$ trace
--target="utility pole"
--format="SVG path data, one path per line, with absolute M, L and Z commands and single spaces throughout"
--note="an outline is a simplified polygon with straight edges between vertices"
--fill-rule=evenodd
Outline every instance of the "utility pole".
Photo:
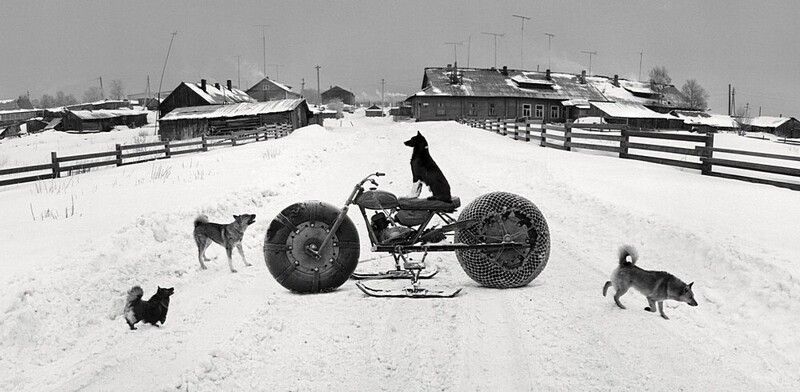
M 467 68 L 471 67 L 470 66 L 470 61 L 471 43 L 471 35 L 469 35 L 468 38 L 468 51 L 467 64 Z
M 304 78 L 301 78 L 301 87 L 300 94 L 301 98 L 304 98 L 304 87 L 305 83 Z
M 104 98 L 104 92 L 102 78 L 103 77 L 99 77 L 100 89 L 101 96 L 101 100 L 105 99 Z
M 597 52 L 595 51 L 583 51 L 580 53 L 584 53 L 589 55 L 589 75 L 592 75 L 592 56 L 597 54 Z
M 731 85 L 729 82 L 728 87 L 728 116 L 731 116 L 732 113 L 731 108 Z
M 241 88 L 240 68 L 240 61 L 241 55 L 237 55 L 237 87 L 240 88 Z
M 261 24 L 259 25 L 253 25 L 256 27 L 261 27 L 262 29 L 263 54 L 263 68 L 264 78 L 268 77 L 267 76 L 266 71 L 266 49 L 265 28 L 269 27 L 269 25 Z
M 482 34 L 495 36 L 494 37 L 494 67 L 497 68 L 496 57 L 496 48 L 497 38 L 498 36 L 503 37 L 504 37 L 504 33 L 496 33 L 486 32 L 482 32 Z
M 544 33 L 547 37 L 548 35 L 548 69 L 552 69 L 551 66 L 551 39 L 556 35 L 549 33 Z
M 164 64 L 160 80 L 159 87 L 157 95 L 157 99 L 159 107 L 159 113 L 158 113 L 160 116 L 160 102 L 161 104 L 160 98 L 161 88 L 162 90 L 163 79 L 167 63 L 173 41 L 178 31 L 174 31 L 171 38 Z M 156 131 L 157 133 L 157 129 L 158 123 L 156 120 Z
M 381 106 L 382 108 L 385 107 L 384 93 L 385 81 L 384 79 L 381 79 L 381 101 L 382 105 Z
M 457 62 L 457 52 L 456 47 L 459 45 L 463 45 L 463 43 L 459 42 L 447 42 L 443 44 L 449 45 L 453 45 L 454 53 L 454 64 L 458 63 Z
M 526 16 L 518 15 L 512 15 L 512 17 L 515 17 L 520 18 L 521 22 L 521 55 L 521 61 L 520 70 L 524 70 L 524 56 L 523 52 L 524 42 L 524 24 L 525 20 L 530 20 L 531 18 Z
M 146 95 L 145 106 L 149 103 L 151 91 L 150 84 L 150 77 L 151 76 L 147 75 L 147 82 L 145 94 Z
M 320 106 L 322 103 L 320 87 L 320 84 L 319 71 L 321 67 L 322 66 L 317 65 L 315 66 L 317 73 L 317 85 L 319 104 Z
M 643 56 L 643 52 L 639 52 L 640 56 L 639 71 L 638 81 L 641 81 L 642 63 Z

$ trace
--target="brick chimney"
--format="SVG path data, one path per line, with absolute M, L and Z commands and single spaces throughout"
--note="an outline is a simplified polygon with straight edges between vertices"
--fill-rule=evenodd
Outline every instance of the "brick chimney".
M 205 93 L 206 91 L 206 86 L 207 82 L 206 79 L 201 79 L 201 88 Z
M 218 82 L 214 84 L 214 85 L 217 90 L 220 90 L 220 85 Z
M 504 65 L 501 72 L 504 76 L 508 76 L 508 67 Z
M 551 80 L 551 73 L 550 69 L 546 69 L 546 80 Z
M 586 70 L 582 70 L 582 72 L 580 78 L 580 83 L 582 84 L 586 84 Z
M 617 87 L 619 87 L 620 86 L 619 81 L 618 73 L 614 75 L 613 85 Z
M 227 80 L 227 86 L 228 90 L 232 90 L 232 80 L 228 79 L 230 80 Z

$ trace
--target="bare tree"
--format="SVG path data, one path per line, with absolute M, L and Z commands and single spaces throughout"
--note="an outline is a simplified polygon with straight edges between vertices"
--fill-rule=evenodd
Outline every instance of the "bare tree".
M 666 88 L 671 85 L 672 81 L 670 77 L 666 68 L 662 66 L 656 66 L 648 72 L 649 79 L 650 85 L 651 90 L 655 92 L 659 95 L 659 101 L 663 98 L 663 94 Z
M 44 94 L 41 98 L 39 102 L 39 106 L 43 108 L 51 108 L 56 106 L 56 102 L 55 98 L 47 94 Z
M 77 99 L 71 94 L 65 95 L 63 91 L 57 91 L 55 101 L 55 106 L 64 106 L 73 105 L 78 103 Z
M 709 97 L 709 93 L 694 79 L 688 79 L 681 90 L 685 97 L 687 105 L 693 109 L 704 110 L 707 108 L 707 102 Z
M 111 81 L 110 94 L 111 99 L 119 100 L 124 99 L 124 89 L 121 80 L 116 79 Z
M 98 101 L 102 99 L 102 96 L 101 91 L 99 87 L 94 86 L 89 88 L 86 92 L 84 92 L 83 98 L 84 102 L 93 102 Z

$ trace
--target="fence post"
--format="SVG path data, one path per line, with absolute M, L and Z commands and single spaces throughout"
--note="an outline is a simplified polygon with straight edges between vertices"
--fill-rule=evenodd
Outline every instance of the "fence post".
M 203 152 L 207 152 L 208 150 L 208 144 L 205 133 L 201 136 L 202 142 L 202 150 Z
M 60 167 L 56 152 L 51 152 L 52 168 L 53 174 L 53 178 L 60 178 Z
M 628 159 L 628 150 L 629 136 L 627 126 L 623 126 L 621 129 L 620 150 L 619 157 L 624 159 Z
M 542 121 L 540 125 L 541 129 L 540 134 L 541 132 L 540 137 L 541 137 L 540 144 L 541 147 L 546 147 L 545 142 L 546 144 L 546 127 L 543 121 Z
M 170 148 L 169 141 L 165 141 L 164 143 L 165 149 L 165 155 L 167 159 L 171 158 L 171 152 Z
M 708 133 L 706 137 L 705 145 L 705 149 L 702 157 L 709 159 L 713 158 L 714 138 L 714 133 Z M 707 175 L 711 174 L 712 166 L 711 162 L 707 160 L 703 160 L 702 163 L 701 175 Z
M 565 130 L 564 134 L 565 138 L 564 145 L 566 151 L 571 151 L 571 147 L 569 145 L 571 142 L 571 135 L 572 133 L 570 124 L 566 123 L 564 125 Z
M 121 166 L 122 164 L 122 149 L 121 144 L 116 144 L 116 166 Z

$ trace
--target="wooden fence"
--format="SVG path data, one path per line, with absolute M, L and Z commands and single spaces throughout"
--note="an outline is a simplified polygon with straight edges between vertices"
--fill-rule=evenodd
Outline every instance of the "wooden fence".
M 788 167 L 789 162 L 800 162 L 800 157 L 720 148 L 714 148 L 714 134 L 697 135 L 681 133 L 631 130 L 625 125 L 609 124 L 544 124 L 538 121 L 517 122 L 513 120 L 491 119 L 478 120 L 470 119 L 461 121 L 469 126 L 483 129 L 526 142 L 537 142 L 540 146 L 570 151 L 577 149 L 595 150 L 614 153 L 623 158 L 698 170 L 700 174 L 771 185 L 800 191 L 800 168 Z M 748 157 L 754 157 L 758 162 L 748 161 Z M 719 154 L 726 156 L 720 159 Z
M 51 152 L 51 162 L 46 164 L 0 169 L 0 186 L 50 179 L 86 172 L 93 168 L 108 166 L 120 166 L 151 161 L 161 159 L 167 159 L 177 155 L 207 151 L 211 148 L 226 146 L 235 146 L 255 142 L 284 137 L 293 131 L 290 124 L 279 125 L 270 125 L 254 130 L 234 132 L 227 135 L 203 136 L 200 140 L 180 141 L 164 141 L 127 145 L 117 144 L 115 150 L 103 152 L 66 156 L 58 156 L 56 152 Z

